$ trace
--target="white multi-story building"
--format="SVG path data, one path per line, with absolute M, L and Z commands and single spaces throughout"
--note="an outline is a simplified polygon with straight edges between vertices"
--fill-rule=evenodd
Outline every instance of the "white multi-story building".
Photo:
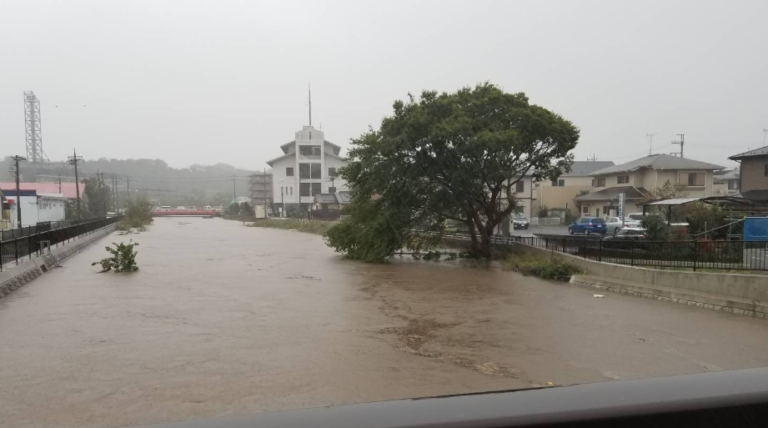
M 324 133 L 311 126 L 304 126 L 302 130 L 296 132 L 294 140 L 281 146 L 284 155 L 266 162 L 272 169 L 273 202 L 278 212 L 283 211 L 283 206 L 288 213 L 295 210 L 302 212 L 310 210 L 318 194 L 336 194 L 340 191 L 348 190 L 346 182 L 342 179 L 335 176 L 336 171 L 347 164 L 340 155 L 341 147 L 324 139 Z

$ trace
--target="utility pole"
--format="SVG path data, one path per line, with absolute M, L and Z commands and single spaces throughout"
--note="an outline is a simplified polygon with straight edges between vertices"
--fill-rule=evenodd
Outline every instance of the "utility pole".
M 768 136 L 768 129 L 764 128 L 763 129 L 764 136 L 762 144 L 765 145 L 766 141 L 766 136 Z
M 60 174 L 58 177 L 59 193 L 60 194 L 62 194 L 62 183 Z
M 654 133 L 646 133 L 646 136 L 649 140 L 649 156 L 653 155 L 652 154 L 652 141 L 654 136 L 658 134 Z
M 78 157 L 76 154 L 76 148 L 73 152 L 73 156 L 67 158 L 70 165 L 74 165 L 75 177 L 77 203 L 76 208 L 77 206 L 77 214 L 78 218 L 81 218 L 81 205 L 79 188 L 78 167 L 77 168 L 78 162 L 82 161 L 82 157 Z
M 675 134 L 681 137 L 679 141 L 672 141 L 672 144 L 680 145 L 680 152 L 679 154 L 682 159 L 684 156 L 684 135 L 686 134 Z
M 233 181 L 233 201 L 236 201 L 236 185 L 237 175 L 233 175 L 232 177 Z
M 16 197 L 16 201 L 18 224 L 18 228 L 21 229 L 22 227 L 21 201 L 20 190 L 20 171 L 19 162 L 26 161 L 26 158 L 17 155 L 9 158 L 14 162 L 15 167 L 15 171 Z
M 267 191 L 266 172 L 266 168 L 264 168 L 263 176 L 264 182 L 264 208 L 265 220 L 267 217 Z
M 596 156 L 593 152 L 593 157 L 591 158 L 587 157 L 586 161 L 591 161 L 593 162 L 597 160 Z
M 130 200 L 130 176 L 127 176 L 126 178 L 127 196 L 128 199 L 126 200 Z
M 119 214 L 119 201 L 118 186 L 118 182 L 117 178 L 115 174 L 113 174 L 114 187 L 115 191 L 114 190 L 115 196 L 115 212 Z

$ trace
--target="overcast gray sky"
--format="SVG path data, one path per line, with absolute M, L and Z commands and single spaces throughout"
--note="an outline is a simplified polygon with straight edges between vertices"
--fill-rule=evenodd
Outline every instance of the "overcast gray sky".
M 327 139 L 347 148 L 349 139 L 380 123 L 381 117 L 390 114 L 392 102 L 425 89 L 449 91 L 488 80 L 511 92 L 524 91 L 532 101 L 564 116 L 582 129 L 576 159 L 592 156 L 621 163 L 648 153 L 647 132 L 656 133 L 654 144 L 662 153 L 675 150 L 668 142 L 685 132 L 685 156 L 730 166 L 727 156 L 760 146 L 768 123 L 768 1 L 374 1 L 103 1 L 0 0 L 0 155 L 24 154 L 23 90 L 33 90 L 42 102 L 43 148 L 52 160 L 62 160 L 75 146 L 85 158 L 162 158 L 175 167 L 222 162 L 260 170 L 307 121 L 307 82 L 312 82 L 313 124 L 322 126 Z

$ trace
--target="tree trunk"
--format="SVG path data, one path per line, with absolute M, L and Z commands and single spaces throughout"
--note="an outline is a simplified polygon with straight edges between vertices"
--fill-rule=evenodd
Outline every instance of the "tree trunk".
M 492 255 L 491 252 L 491 237 L 493 229 L 491 225 L 490 234 L 488 228 L 488 224 L 483 224 L 482 220 L 480 219 L 478 214 L 474 214 L 473 218 L 476 227 L 480 234 L 480 244 L 475 246 L 475 250 L 477 255 L 486 259 L 490 260 Z

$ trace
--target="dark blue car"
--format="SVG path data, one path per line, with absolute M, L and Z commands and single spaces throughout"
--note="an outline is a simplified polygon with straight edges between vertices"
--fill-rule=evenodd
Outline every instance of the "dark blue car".
M 607 226 L 604 219 L 599 217 L 580 217 L 573 223 L 569 225 L 568 230 L 570 234 L 579 233 L 589 234 L 596 233 L 605 234 L 607 231 Z

